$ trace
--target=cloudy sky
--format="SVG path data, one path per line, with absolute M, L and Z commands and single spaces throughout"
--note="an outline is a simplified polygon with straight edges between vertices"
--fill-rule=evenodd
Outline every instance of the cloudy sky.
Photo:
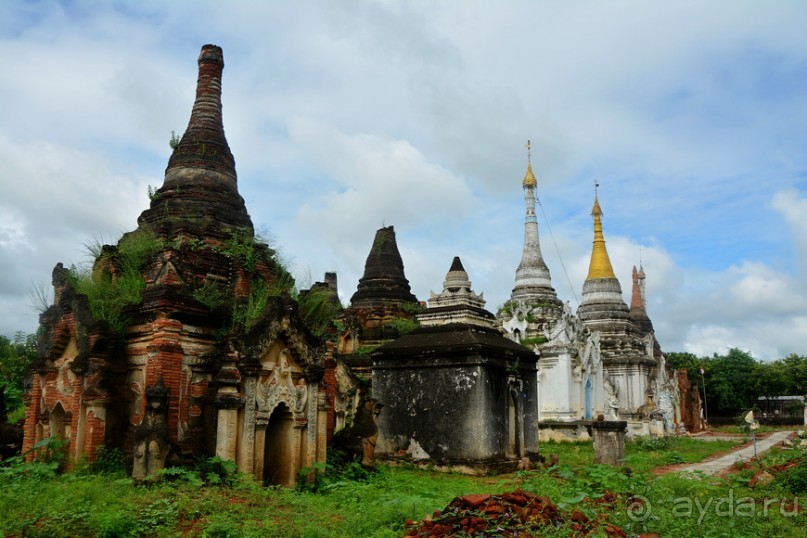
M 420 300 L 439 290 L 454 255 L 460 255 L 474 285 L 493 312 L 509 297 L 523 242 L 525 143 L 530 138 L 541 206 L 538 212 L 543 251 L 558 295 L 576 308 L 587 269 L 592 237 L 593 183 L 598 181 L 608 250 L 629 302 L 631 267 L 641 261 L 647 274 L 648 309 L 664 350 L 710 355 L 736 346 L 766 360 L 807 351 L 807 6 L 805 2 L 476 1 L 120 2 L 2 0 L 0 10 L 0 334 L 35 331 L 38 317 L 29 295 L 49 284 L 52 266 L 85 261 L 85 244 L 97 238 L 109 243 L 136 226 L 137 215 L 148 206 L 147 187 L 161 185 L 172 131 L 183 133 L 193 103 L 200 46 L 213 42 L 224 49 L 223 101 L 225 130 L 237 163 L 240 191 L 256 226 L 279 247 L 304 285 L 320 279 L 325 271 L 337 271 L 343 304 L 353 295 L 376 229 L 394 224 L 409 283 Z

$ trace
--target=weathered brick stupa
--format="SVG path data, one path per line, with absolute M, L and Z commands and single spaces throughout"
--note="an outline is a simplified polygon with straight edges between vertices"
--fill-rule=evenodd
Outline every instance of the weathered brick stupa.
M 162 187 L 152 194 L 150 207 L 139 216 L 137 230 L 124 235 L 116 246 L 105 245 L 97 254 L 91 276 L 58 265 L 54 271 L 55 303 L 42 315 L 39 354 L 26 418 L 25 450 L 50 435 L 67 441 L 69 461 L 92 460 L 99 446 L 122 449 L 131 459 L 134 478 L 149 478 L 169 460 L 204 454 L 236 461 L 240 470 L 268 483 L 293 484 L 300 468 L 325 459 L 325 395 L 322 383 L 324 346 L 302 323 L 296 302 L 287 294 L 294 282 L 267 245 L 257 240 L 242 197 L 238 194 L 235 164 L 224 134 L 221 103 L 222 49 L 206 44 L 200 54 L 196 97 L 187 128 L 169 160 Z
M 351 305 L 344 311 L 338 322 L 342 329 L 338 337 L 336 353 L 336 381 L 333 394 L 334 408 L 334 426 L 337 431 L 349 424 L 354 411 L 363 397 L 368 397 L 372 363 L 370 353 L 379 346 L 394 339 L 416 327 L 415 314 L 422 309 L 419 301 L 411 291 L 409 282 L 405 275 L 403 260 L 398 248 L 394 226 L 385 226 L 376 231 L 370 251 L 366 259 L 364 272 L 351 299 Z

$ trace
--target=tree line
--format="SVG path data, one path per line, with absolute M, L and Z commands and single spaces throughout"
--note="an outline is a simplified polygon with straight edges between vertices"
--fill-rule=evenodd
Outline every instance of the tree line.
M 667 354 L 667 364 L 674 369 L 686 368 L 691 382 L 699 384 L 702 398 L 704 385 L 706 394 L 706 406 L 710 415 L 719 416 L 726 416 L 755 407 L 760 397 L 770 399 L 780 396 L 807 396 L 807 357 L 795 354 L 773 361 L 761 361 L 754 358 L 750 353 L 733 347 L 724 355 L 715 354 L 711 357 L 699 357 L 691 353 L 672 352 Z

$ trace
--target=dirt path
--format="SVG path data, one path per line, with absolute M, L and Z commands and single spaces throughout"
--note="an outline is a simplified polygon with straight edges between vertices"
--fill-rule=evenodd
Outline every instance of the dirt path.
M 751 441 L 722 455 L 718 454 L 705 461 L 695 464 L 685 464 L 676 469 L 672 469 L 666 472 L 676 471 L 683 472 L 699 472 L 708 475 L 715 475 L 729 468 L 739 461 L 744 461 L 752 459 L 755 455 L 755 449 Z M 777 431 L 773 432 L 763 439 L 757 439 L 756 446 L 756 454 L 761 454 L 765 452 L 775 445 L 787 439 L 793 432 L 791 431 Z

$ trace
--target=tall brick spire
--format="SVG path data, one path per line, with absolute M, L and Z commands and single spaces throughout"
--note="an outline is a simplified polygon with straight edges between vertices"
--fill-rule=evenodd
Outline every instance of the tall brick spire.
M 215 45 L 204 45 L 198 59 L 198 75 L 196 97 L 187 128 L 169 160 L 163 185 L 152 197 L 150 208 L 142 213 L 138 222 L 153 227 L 158 234 L 169 236 L 182 232 L 202 236 L 229 234 L 234 231 L 253 235 L 253 226 L 242 197 L 238 193 L 235 163 L 224 133 L 221 102 L 222 74 L 224 65 L 222 49 Z
M 633 266 L 632 273 L 632 278 L 633 282 L 632 287 L 631 305 L 631 310 L 636 309 L 640 309 L 644 310 L 645 306 L 644 299 L 640 285 L 640 278 L 639 273 L 636 267 L 637 266 Z
M 224 66 L 222 49 L 214 45 L 204 45 L 202 49 L 198 61 L 199 68 L 195 101 L 187 128 L 174 152 L 171 156 L 166 171 L 166 184 L 179 179 L 172 171 L 188 168 L 197 168 L 217 172 L 232 183 L 234 189 L 236 181 L 235 163 L 224 133 L 221 102 L 222 74 Z
M 634 266 L 632 272 L 633 283 L 632 288 L 632 292 L 630 308 L 630 319 L 637 323 L 641 328 L 647 332 L 653 332 L 653 326 L 646 309 L 646 304 L 644 291 L 645 277 L 644 269 L 640 266 L 639 270 Z

